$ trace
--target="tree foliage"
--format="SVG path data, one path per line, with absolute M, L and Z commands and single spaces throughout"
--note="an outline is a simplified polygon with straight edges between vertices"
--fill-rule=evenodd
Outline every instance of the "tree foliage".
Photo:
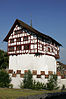
M 32 75 L 30 70 L 27 70 L 29 71 L 25 73 L 23 83 L 23 87 L 26 88 L 30 88 L 28 89 L 32 88 L 33 80 L 32 79 Z
M 8 66 L 9 62 L 9 58 L 7 54 L 7 52 L 5 52 L 2 50 L 0 50 L 0 69 L 6 69 Z
M 11 79 L 8 73 L 4 70 L 0 70 L 0 87 L 6 88 L 4 87 L 9 87 L 11 85 L 9 85 L 11 81 Z
M 45 84 L 38 81 L 36 82 L 37 81 L 33 80 L 32 75 L 30 70 L 29 69 L 27 73 L 25 73 L 24 78 L 22 83 L 21 81 L 20 88 L 36 89 L 36 90 L 43 89 L 50 90 L 54 90 L 59 88 L 57 84 L 57 75 L 55 74 L 50 75 L 50 78 L 49 78 L 47 83 Z
M 40 90 L 41 89 L 45 89 L 45 84 L 38 81 L 36 83 L 35 79 L 33 82 L 32 89 Z
M 42 89 L 46 88 L 45 87 L 44 83 L 38 82 L 40 81 L 36 82 L 37 81 L 33 80 L 32 74 L 30 70 L 27 70 L 29 71 L 25 73 L 24 76 L 23 82 L 21 82 L 20 87 L 21 88 L 36 89 L 37 90 Z
M 50 90 L 58 89 L 59 88 L 57 84 L 57 75 L 55 74 L 50 75 L 50 78 L 48 79 L 48 83 L 46 85 L 47 89 Z

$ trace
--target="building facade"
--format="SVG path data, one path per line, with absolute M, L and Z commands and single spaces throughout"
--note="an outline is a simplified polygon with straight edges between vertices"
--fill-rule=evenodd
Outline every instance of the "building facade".
M 10 74 L 12 79 L 12 83 L 14 86 L 14 88 L 18 88 L 21 81 L 23 80 L 24 74 L 26 72 L 30 69 L 33 75 L 33 79 L 35 79 L 37 81 L 43 82 L 47 82 L 47 78 L 48 78 L 50 74 L 52 74 L 56 73 L 56 60 L 59 59 L 59 50 L 61 45 L 62 47 L 62 45 L 52 38 L 38 31 L 32 27 L 17 19 L 16 20 L 10 30 L 6 37 L 5 37 L 4 41 L 8 42 L 8 47 L 9 63 L 9 74 Z

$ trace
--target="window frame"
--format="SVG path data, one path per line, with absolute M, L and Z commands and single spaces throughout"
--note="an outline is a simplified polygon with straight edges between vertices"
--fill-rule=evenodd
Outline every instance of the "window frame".
M 14 43 L 14 39 L 10 39 L 10 43 Z
M 42 51 L 44 51 L 44 45 L 42 43 Z
M 21 45 L 17 45 L 16 47 L 17 51 L 20 51 L 21 49 Z
M 23 41 L 28 41 L 28 36 L 24 36 L 23 39 Z
M 15 30 L 15 34 L 21 34 L 22 33 L 22 29 L 18 30 Z
M 48 47 L 48 52 L 50 52 L 50 47 Z
M 21 42 L 21 37 L 17 38 L 16 39 L 17 42 Z
M 9 53 L 10 52 L 13 52 L 14 51 L 14 46 L 12 46 L 8 48 Z M 12 48 L 13 48 L 13 49 L 9 49 Z
M 24 51 L 25 50 L 30 50 L 30 48 L 30 44 L 25 44 L 24 47 Z M 27 46 L 29 46 L 28 48 L 25 48 Z

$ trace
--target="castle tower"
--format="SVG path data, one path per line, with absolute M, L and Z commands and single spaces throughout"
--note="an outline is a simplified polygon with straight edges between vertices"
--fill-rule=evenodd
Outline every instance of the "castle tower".
M 49 74 L 56 73 L 56 59 L 59 59 L 59 47 L 61 46 L 63 46 L 51 37 L 42 33 L 28 25 L 21 21 L 17 19 L 16 20 L 11 28 L 9 32 L 5 38 L 4 41 L 8 42 L 8 47 L 9 63 L 9 73 L 11 76 L 12 80 L 12 84 L 14 84 L 14 88 L 18 88 L 18 86 L 23 79 L 24 75 L 24 73 L 28 71 L 28 70 L 32 70 L 31 71 L 33 75 L 33 77 L 36 81 L 45 82 L 43 81 L 49 77 Z

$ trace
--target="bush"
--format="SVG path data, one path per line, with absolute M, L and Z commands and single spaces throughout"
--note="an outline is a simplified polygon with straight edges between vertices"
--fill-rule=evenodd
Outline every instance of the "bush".
M 60 88 L 57 86 L 57 75 L 55 74 L 50 75 L 50 78 L 49 78 L 47 83 L 45 84 L 40 82 L 36 82 L 35 79 L 33 82 L 31 71 L 29 69 L 27 73 L 25 73 L 23 82 L 21 82 L 20 87 L 21 88 L 35 89 L 37 90 L 41 89 L 45 89 L 52 90 Z
M 53 74 L 49 76 L 51 77 L 48 79 L 48 83 L 46 85 L 48 90 L 52 90 L 60 88 L 57 86 L 57 75 L 55 74 Z
M 0 69 L 6 69 L 8 67 L 9 63 L 9 57 L 6 51 L 5 53 L 3 50 L 0 50 Z
M 8 73 L 4 70 L 0 70 L 0 87 L 6 88 L 5 87 L 9 88 L 9 85 L 11 81 L 11 79 Z
M 34 79 L 32 86 L 32 89 L 36 89 L 37 90 L 41 89 L 45 89 L 45 87 L 44 83 L 40 83 L 39 80 L 37 83 Z
M 9 84 L 9 88 L 13 88 L 13 84 Z
M 29 69 L 27 73 L 25 73 L 23 83 L 23 88 L 26 88 L 31 89 L 32 87 L 33 82 L 32 77 L 31 71 Z
M 25 73 L 23 82 L 20 83 L 20 88 L 24 88 L 33 89 L 39 90 L 37 89 L 44 89 L 45 87 L 46 86 L 42 83 L 34 81 L 36 80 L 33 81 L 31 71 L 29 69 L 27 73 Z
M 63 83 L 61 90 L 65 90 L 65 85 Z

